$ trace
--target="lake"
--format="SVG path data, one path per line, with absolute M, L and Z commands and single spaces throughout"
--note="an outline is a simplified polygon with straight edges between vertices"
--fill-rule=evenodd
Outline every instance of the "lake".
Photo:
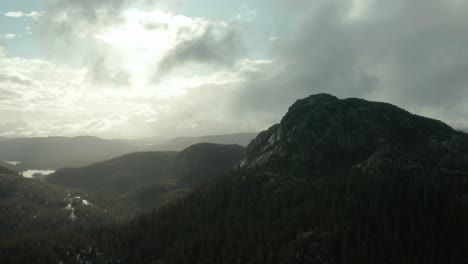
M 32 178 L 34 174 L 39 173 L 43 175 L 47 175 L 51 174 L 55 172 L 54 170 L 29 170 L 22 172 L 23 177 L 30 178 Z

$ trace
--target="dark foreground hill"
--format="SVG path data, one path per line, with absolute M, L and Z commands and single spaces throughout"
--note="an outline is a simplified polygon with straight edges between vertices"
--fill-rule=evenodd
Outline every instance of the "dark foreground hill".
M 96 225 L 103 225 L 117 222 L 119 218 L 124 215 L 130 215 L 129 211 L 121 212 L 117 212 L 112 204 L 105 214 L 104 209 L 110 204 L 103 204 L 101 200 L 95 203 L 96 199 L 79 190 L 70 190 L 40 181 L 23 177 L 7 168 L 0 167 L 0 245 L 14 241 L 17 237 L 26 236 L 32 236 L 52 229 L 56 232 L 64 232 L 70 229 L 89 227 Z M 1 245 L 0 252 L 3 252 Z M 88 202 L 93 199 L 93 203 Z
M 86 232 L 74 232 L 21 239 L 3 247 L 0 253 L 0 263 L 11 263 L 15 261 L 43 263 L 57 262 L 128 263 L 367 263 L 468 263 L 468 135 L 458 132 L 441 122 L 414 115 L 395 106 L 356 99 L 339 99 L 330 95 L 322 94 L 299 100 L 292 106 L 279 124 L 262 133 L 248 146 L 245 160 L 229 175 L 199 188 L 190 195 L 126 224 L 91 229 Z M 39 246 L 38 241 L 48 241 Z

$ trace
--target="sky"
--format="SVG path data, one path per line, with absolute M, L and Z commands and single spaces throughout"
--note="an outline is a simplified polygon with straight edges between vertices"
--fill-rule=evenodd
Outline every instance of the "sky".
M 468 5 L 468 1 L 460 0 L 241 0 L 237 1 L 215 0 L 17 0 L 0 2 L 0 137 L 67 136 L 89 135 L 107 138 L 169 137 L 261 131 L 278 122 L 295 100 L 317 93 L 330 93 L 341 98 L 356 97 L 392 103 L 420 115 L 440 119 L 458 129 L 468 129 Z

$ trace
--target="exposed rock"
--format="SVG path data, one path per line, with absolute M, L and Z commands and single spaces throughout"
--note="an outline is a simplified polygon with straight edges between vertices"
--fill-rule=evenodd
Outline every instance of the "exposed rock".
M 442 122 L 416 115 L 390 104 L 351 98 L 341 100 L 334 96 L 326 94 L 318 94 L 299 100 L 289 108 L 288 112 L 283 118 L 280 123 L 263 132 L 248 145 L 247 152 L 247 158 L 242 164 L 243 168 L 261 167 L 278 171 L 278 167 L 288 171 L 295 168 L 310 170 L 335 164 L 353 166 L 369 172 L 377 172 L 382 170 L 395 169 L 411 170 L 431 166 L 438 166 L 468 170 L 468 135 L 457 131 Z

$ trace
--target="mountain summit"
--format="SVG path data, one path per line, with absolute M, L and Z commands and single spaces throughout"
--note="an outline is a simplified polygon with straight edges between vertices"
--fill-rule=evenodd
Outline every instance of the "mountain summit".
M 456 131 L 443 122 L 419 116 L 387 103 L 373 102 L 355 98 L 341 99 L 328 94 L 317 94 L 297 101 L 290 108 L 279 124 L 275 125 L 263 132 L 248 145 L 247 152 L 247 157 L 241 167 L 268 169 L 272 171 L 285 170 L 296 168 L 310 170 L 328 165 L 333 166 L 337 164 L 357 167 L 369 171 L 377 171 L 390 168 L 407 170 L 430 166 L 438 166 L 448 169 L 461 168 L 468 168 L 468 136 L 461 132 Z

